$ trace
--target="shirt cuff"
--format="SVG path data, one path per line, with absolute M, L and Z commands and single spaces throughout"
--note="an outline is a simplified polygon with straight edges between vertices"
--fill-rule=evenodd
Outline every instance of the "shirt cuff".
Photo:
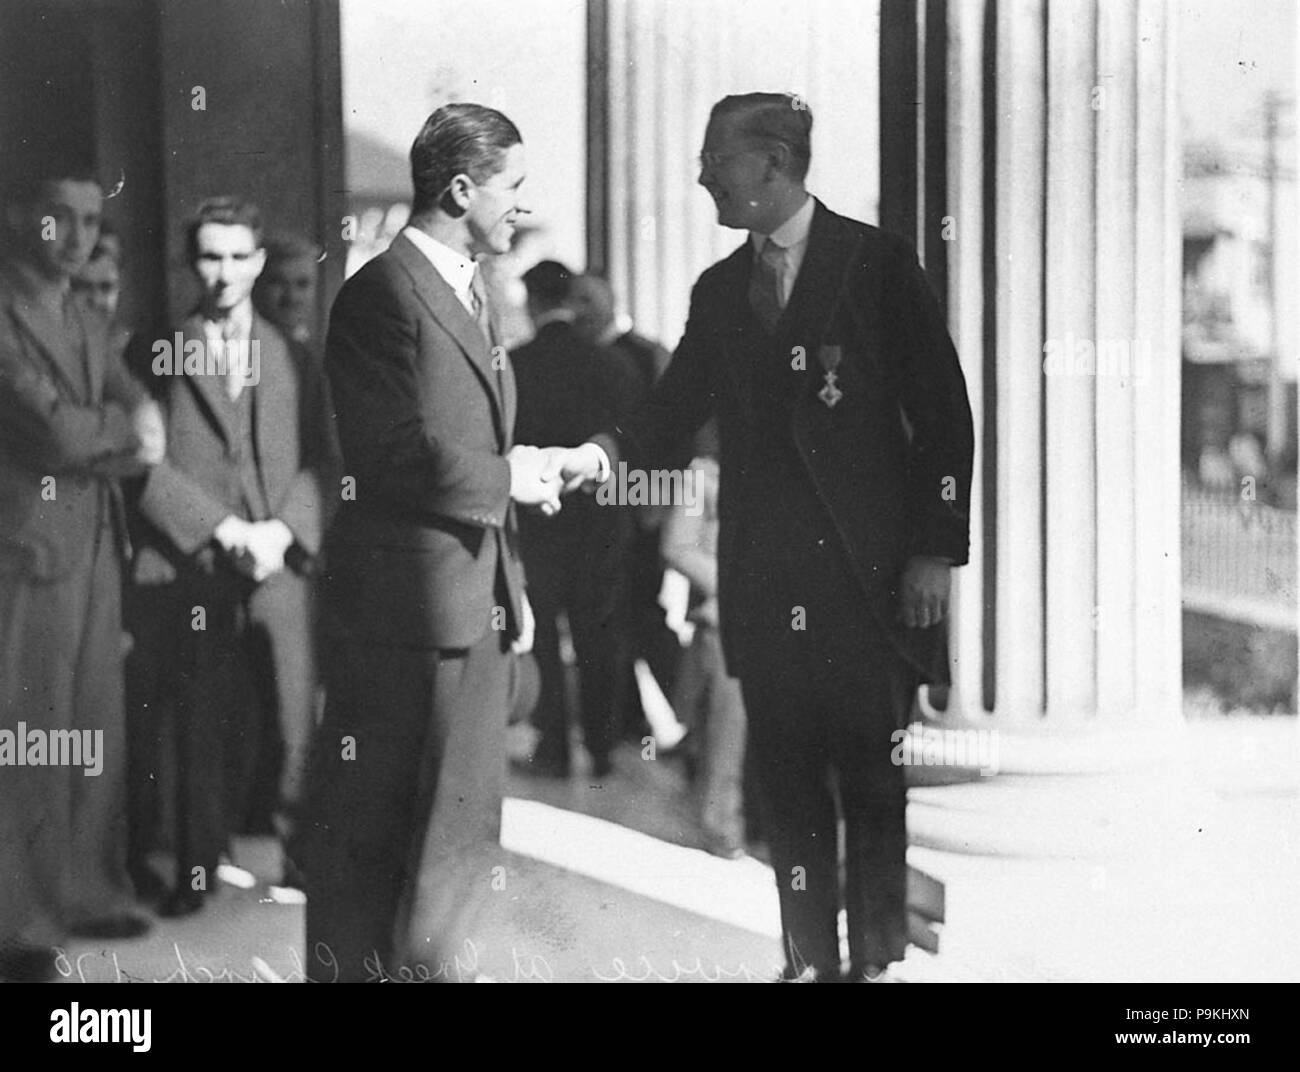
M 590 441 L 587 445 L 594 449 L 597 459 L 599 468 L 599 472 L 597 478 L 597 483 L 603 483 L 608 480 L 611 474 L 612 468 L 609 456 L 605 449 L 597 443 Z

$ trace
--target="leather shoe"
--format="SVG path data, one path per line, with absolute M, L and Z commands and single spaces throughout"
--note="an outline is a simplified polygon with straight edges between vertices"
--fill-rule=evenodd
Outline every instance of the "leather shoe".
M 124 912 L 110 916 L 87 920 L 70 926 L 69 933 L 74 937 L 97 939 L 127 939 L 141 936 L 149 931 L 153 925 L 147 918 Z
M 183 918 L 194 914 L 202 909 L 204 902 L 204 896 L 202 892 L 186 888 L 181 888 L 172 892 L 158 909 L 158 916 L 165 918 Z
M 558 779 L 569 779 L 570 771 L 567 765 L 534 759 L 528 760 L 513 758 L 510 760 L 512 769 L 519 773 L 534 777 L 544 777 Z
M 703 840 L 706 851 L 713 855 L 729 861 L 739 860 L 746 855 L 745 849 L 742 843 L 735 838 L 720 834 L 705 832 Z
M 56 978 L 55 955 L 51 948 L 16 944 L 0 950 L 0 981 L 20 983 L 48 982 Z

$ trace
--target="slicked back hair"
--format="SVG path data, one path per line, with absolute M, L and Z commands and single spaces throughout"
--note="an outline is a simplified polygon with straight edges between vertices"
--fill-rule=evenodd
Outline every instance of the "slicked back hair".
M 725 119 L 734 124 L 734 130 L 743 137 L 762 142 L 783 144 L 789 149 L 791 163 L 789 174 L 800 182 L 806 177 L 811 161 L 811 132 L 813 120 L 811 109 L 801 97 L 787 93 L 754 92 L 727 96 L 715 104 L 710 114 L 710 121 Z
M 197 235 L 200 228 L 206 224 L 218 224 L 230 226 L 244 226 L 250 229 L 253 235 L 255 248 L 261 248 L 263 243 L 262 225 L 260 213 L 256 205 L 235 196 L 218 196 L 203 201 L 185 226 L 186 253 L 189 264 L 193 264 L 197 257 Z
M 523 141 L 514 122 L 497 110 L 474 103 L 452 103 L 439 108 L 428 117 L 414 141 L 410 153 L 413 193 L 412 216 L 428 212 L 437 206 L 456 175 L 465 173 L 476 183 L 484 182 L 502 168 L 505 152 L 512 146 Z

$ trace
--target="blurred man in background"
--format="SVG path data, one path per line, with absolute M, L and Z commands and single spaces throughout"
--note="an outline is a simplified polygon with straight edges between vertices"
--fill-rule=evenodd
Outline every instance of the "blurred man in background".
M 316 354 L 313 335 L 316 329 L 319 273 L 318 250 L 309 242 L 296 234 L 271 235 L 266 242 L 266 265 L 255 286 L 253 298 L 258 311 L 294 342 L 307 347 Z
M 161 415 L 108 347 L 106 320 L 75 303 L 70 279 L 82 270 L 99 236 L 102 187 L 87 171 L 56 165 L 12 191 L 6 205 L 5 259 L 0 266 L 0 731 L 0 978 L 41 980 L 53 976 L 54 948 L 69 934 L 108 939 L 142 935 L 150 924 L 132 911 L 132 892 L 126 869 L 125 779 L 120 568 L 128 548 L 118 479 L 162 462 L 165 442 Z M 61 761 L 54 756 L 54 734 L 71 734 Z
M 137 556 L 134 579 L 137 586 L 180 581 L 179 620 L 172 616 L 154 660 L 181 665 L 188 675 L 177 697 L 177 884 L 162 913 L 185 916 L 201 908 L 231 833 L 243 831 L 252 813 L 261 719 L 274 710 L 283 747 L 275 806 L 278 831 L 287 841 L 297 812 L 314 712 L 315 668 L 311 622 L 311 576 L 330 506 L 337 501 L 336 448 L 321 375 L 314 360 L 255 312 L 250 295 L 265 258 L 257 207 L 237 198 L 221 196 L 202 203 L 186 230 L 188 256 L 201 291 L 198 306 L 173 332 L 140 341 L 154 352 L 154 373 L 164 378 L 171 450 L 145 483 L 137 507 L 158 535 Z M 177 362 L 177 336 L 185 351 L 225 359 L 181 375 L 161 362 L 160 348 Z M 190 620 L 194 606 L 205 611 L 201 624 Z
M 627 508 L 580 497 L 556 517 L 524 514 L 520 520 L 521 541 L 536 624 L 534 651 L 540 672 L 541 692 L 533 722 L 541 734 L 527 769 L 533 773 L 566 778 L 570 772 L 568 693 L 560 640 L 560 616 L 566 615 L 578 666 L 580 720 L 594 775 L 600 779 L 611 771 L 610 753 L 615 739 L 615 699 L 618 682 L 618 619 L 630 526 Z M 520 402 L 515 432 L 522 442 L 574 446 L 618 418 L 645 393 L 638 371 L 626 354 L 594 345 L 578 334 L 568 302 L 572 274 L 556 261 L 542 261 L 524 274 L 528 309 L 536 335 L 512 354 Z
M 647 729 L 659 725 L 660 719 L 646 717 L 646 705 L 663 704 L 663 695 L 674 690 L 681 651 L 677 637 L 668 625 L 660 597 L 665 575 L 659 539 L 667 507 L 652 505 L 626 507 L 632 517 L 632 531 L 625 560 L 626 567 L 620 613 L 616 731 L 639 741 Z M 584 273 L 573 280 L 568 301 L 574 312 L 574 329 L 589 343 L 623 353 L 637 371 L 641 394 L 646 397 L 669 363 L 670 355 L 662 346 L 624 326 L 617 317 L 615 296 L 609 283 L 601 276 Z M 652 689 L 644 698 L 638 685 L 637 660 L 643 660 L 642 681 L 647 671 L 657 684 L 658 694 Z

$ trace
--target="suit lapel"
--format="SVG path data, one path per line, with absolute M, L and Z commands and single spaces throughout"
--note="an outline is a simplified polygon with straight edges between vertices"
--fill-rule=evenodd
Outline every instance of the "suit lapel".
M 252 390 L 253 431 L 254 443 L 259 472 L 265 481 L 267 468 L 266 461 L 271 445 L 291 430 L 296 434 L 297 416 L 284 410 L 291 399 L 296 405 L 297 392 L 288 388 L 294 377 L 293 358 L 282 335 L 259 315 L 254 313 L 250 339 L 257 344 L 259 381 L 255 388 L 245 385 L 245 390 Z
M 182 357 L 190 352 L 194 341 L 201 347 L 200 370 L 198 375 L 186 375 L 185 380 L 199 397 L 203 406 L 208 412 L 210 421 L 220 434 L 228 446 L 233 445 L 236 431 L 230 422 L 232 414 L 225 393 L 225 383 L 221 376 L 208 374 L 208 350 L 201 316 L 193 315 L 181 325 L 184 338 Z
M 505 406 L 498 389 L 496 370 L 492 366 L 492 355 L 477 322 L 457 297 L 451 287 L 418 248 L 400 233 L 389 248 L 413 279 L 417 296 L 441 326 L 451 334 L 479 376 L 492 401 L 498 419 L 505 430 L 511 426 L 506 422 Z
M 857 245 L 852 229 L 843 225 L 839 217 L 827 210 L 820 201 L 816 201 L 806 252 L 795 285 L 775 333 L 782 342 L 805 346 L 810 368 L 814 368 L 818 348 L 828 336 L 831 317 L 842 291 L 853 253 Z
M 85 341 L 85 329 L 79 317 L 75 320 L 82 348 L 70 344 L 71 340 L 36 302 L 22 278 L 14 272 L 7 272 L 10 292 L 12 313 L 20 328 L 31 340 L 44 359 L 48 369 L 71 397 L 80 401 L 89 401 L 87 393 L 92 377 L 85 364 L 89 356 Z

